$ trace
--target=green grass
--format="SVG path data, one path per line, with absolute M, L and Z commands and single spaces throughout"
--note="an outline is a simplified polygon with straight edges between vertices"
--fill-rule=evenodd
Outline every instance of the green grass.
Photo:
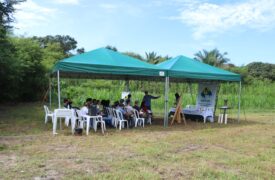
M 69 127 L 63 130 L 56 136 L 52 136 L 52 127 L 50 123 L 45 125 L 43 116 L 42 105 L 36 103 L 14 105 L 0 105 L 0 179 L 32 179 L 36 178 L 73 179 L 196 179 L 275 179 L 275 118 L 274 113 L 268 112 L 247 114 L 245 122 L 243 114 L 239 124 L 231 119 L 228 125 L 222 125 L 188 121 L 187 126 L 179 124 L 163 128 L 161 122 L 155 121 L 155 125 L 120 131 L 113 129 L 107 129 L 107 133 L 103 135 L 99 132 L 95 133 L 91 131 L 89 136 L 71 136 Z

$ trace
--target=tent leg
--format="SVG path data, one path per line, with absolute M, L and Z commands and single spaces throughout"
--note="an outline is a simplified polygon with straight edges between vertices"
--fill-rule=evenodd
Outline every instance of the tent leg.
M 192 104 L 194 102 L 193 98 L 192 89 L 192 85 L 189 81 L 188 85 L 190 94 L 191 94 Z
M 242 84 L 241 86 L 241 80 L 239 84 L 239 89 L 238 102 L 238 124 L 240 121 L 240 115 L 241 101 L 241 88 Z
M 60 92 L 60 73 L 58 69 L 57 74 L 58 88 L 58 107 L 61 108 L 61 98 L 60 95 L 61 97 Z
M 126 79 L 126 92 L 129 92 L 130 90 L 129 85 L 129 81 L 130 80 Z
M 52 101 L 51 103 L 51 101 L 52 97 L 51 99 L 51 78 L 49 78 L 49 106 L 51 110 Z
M 168 101 L 169 87 L 169 77 L 166 77 L 165 80 L 165 106 L 164 121 L 164 127 L 168 127 Z

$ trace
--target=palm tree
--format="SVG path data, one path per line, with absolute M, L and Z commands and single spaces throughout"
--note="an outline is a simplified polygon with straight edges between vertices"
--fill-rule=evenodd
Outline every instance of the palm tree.
M 195 54 L 195 59 L 210 65 L 220 67 L 224 66 L 224 65 L 230 61 L 230 59 L 225 57 L 228 53 L 227 52 L 221 53 L 220 53 L 218 49 L 214 49 L 210 51 L 205 50 L 199 51 L 199 52 Z
M 144 61 L 144 59 L 140 54 L 132 52 L 125 52 L 124 54 L 135 58 L 140 60 Z
M 145 58 L 148 63 L 155 64 L 159 63 L 159 61 L 161 58 L 161 56 L 158 56 L 156 52 L 152 51 L 154 52 L 150 52 L 146 53 L 148 52 L 145 53 L 146 57 L 147 58 Z
M 104 48 L 115 51 L 116 53 L 118 51 L 116 47 L 114 46 L 108 45 Z

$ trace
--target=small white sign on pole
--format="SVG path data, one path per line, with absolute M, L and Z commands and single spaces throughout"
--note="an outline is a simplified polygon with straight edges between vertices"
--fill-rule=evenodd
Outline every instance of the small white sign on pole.
M 159 71 L 159 76 L 165 76 L 165 72 L 163 71 Z
M 197 102 L 197 106 L 204 107 L 215 107 L 216 96 L 217 90 L 217 84 L 215 83 L 199 83 L 198 90 Z

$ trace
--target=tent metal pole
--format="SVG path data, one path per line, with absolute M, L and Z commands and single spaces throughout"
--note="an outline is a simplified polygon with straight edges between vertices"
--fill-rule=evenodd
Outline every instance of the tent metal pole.
M 51 78 L 49 78 L 49 106 L 51 110 L 52 101 L 51 103 L 51 101 L 52 97 L 51 99 Z
M 191 94 L 192 104 L 193 102 L 193 96 L 192 89 L 192 85 L 189 81 L 188 85 L 190 94 Z
M 129 85 L 129 81 L 130 80 L 126 79 L 126 91 L 129 92 L 130 90 Z
M 240 80 L 239 87 L 239 93 L 238 100 L 239 98 L 238 103 L 238 124 L 240 121 L 240 115 L 241 101 L 241 92 L 242 84 Z
M 60 73 L 58 69 L 57 74 L 58 88 L 58 107 L 61 108 L 61 98 L 60 95 L 61 97 L 60 92 Z
M 169 77 L 166 77 L 165 80 L 165 108 L 164 123 L 164 127 L 168 127 L 168 101 L 169 87 Z

